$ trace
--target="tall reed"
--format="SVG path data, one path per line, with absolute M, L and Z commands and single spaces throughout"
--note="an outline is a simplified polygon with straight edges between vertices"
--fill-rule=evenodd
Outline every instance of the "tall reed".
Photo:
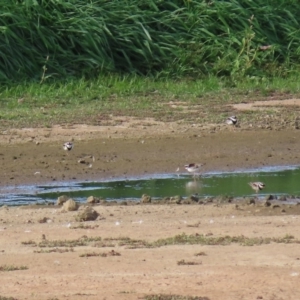
M 160 76 L 201 76 L 209 74 L 235 77 L 247 76 L 286 75 L 294 68 L 300 66 L 300 25 L 300 2 L 289 0 L 232 0 L 228 1 L 154 0 L 2 0 L 0 10 L 0 82 L 30 80 L 44 82 L 50 78 L 83 77 L 92 77 L 107 73 L 133 73 Z

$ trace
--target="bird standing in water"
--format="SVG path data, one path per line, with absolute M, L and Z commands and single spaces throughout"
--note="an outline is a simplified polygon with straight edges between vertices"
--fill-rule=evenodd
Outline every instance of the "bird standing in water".
M 253 190 L 257 193 L 265 187 L 265 184 L 261 182 L 249 182 L 249 184 Z
M 190 164 L 188 164 L 184 166 L 186 170 L 190 173 L 193 173 L 193 177 L 195 177 L 196 173 L 197 172 L 199 171 L 201 166 L 200 164 L 192 163 Z

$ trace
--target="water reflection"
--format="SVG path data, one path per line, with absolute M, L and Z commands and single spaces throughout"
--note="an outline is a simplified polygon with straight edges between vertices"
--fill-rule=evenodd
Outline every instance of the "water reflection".
M 160 198 L 178 195 L 183 197 L 187 197 L 193 194 L 197 194 L 201 197 L 225 195 L 237 197 L 255 195 L 248 183 L 251 181 L 261 181 L 265 183 L 266 187 L 260 194 L 261 196 L 267 194 L 280 195 L 289 194 L 300 195 L 300 169 L 295 167 L 283 170 L 270 169 L 266 171 L 259 171 L 228 173 L 210 173 L 204 174 L 199 178 L 194 179 L 185 174 L 158 175 L 150 178 L 123 180 L 77 183 L 76 184 L 68 183 L 45 186 L 37 186 L 27 187 L 24 192 L 24 186 L 21 193 L 9 193 L 0 195 L 0 204 L 17 205 L 42 201 L 56 201 L 57 197 L 63 194 L 67 195 L 78 201 L 84 202 L 90 196 L 101 197 L 110 200 L 140 199 L 143 194 L 147 194 L 154 198 Z
M 203 185 L 202 181 L 199 179 L 195 180 L 186 182 L 185 186 L 186 192 L 186 194 L 200 194 L 200 191 Z

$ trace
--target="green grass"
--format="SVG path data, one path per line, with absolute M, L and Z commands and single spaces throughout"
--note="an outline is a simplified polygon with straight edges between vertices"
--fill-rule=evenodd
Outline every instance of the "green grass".
M 149 77 L 109 75 L 90 80 L 76 79 L 59 82 L 47 83 L 41 85 L 37 83 L 15 84 L 0 87 L 0 129 L 4 130 L 15 127 L 51 127 L 56 124 L 76 124 L 83 123 L 91 125 L 117 125 L 120 121 L 115 117 L 128 116 L 141 118 L 150 117 L 160 121 L 175 121 L 183 123 L 188 123 L 192 122 L 197 124 L 222 123 L 233 110 L 227 105 L 243 102 L 250 102 L 259 100 L 295 98 L 300 96 L 300 75 L 287 78 L 275 78 L 271 79 L 261 78 L 251 78 L 235 81 L 213 77 L 208 77 L 202 80 L 192 80 L 187 78 L 179 80 L 167 79 L 158 80 Z M 238 112 L 240 120 L 245 123 L 255 120 L 257 124 L 265 122 L 265 117 L 268 115 L 273 124 L 278 124 L 278 120 L 284 120 L 291 124 L 299 112 L 298 107 L 291 109 L 285 109 L 277 111 L 271 109 L 263 111 L 248 111 Z M 177 107 L 171 107 L 170 102 L 177 103 Z

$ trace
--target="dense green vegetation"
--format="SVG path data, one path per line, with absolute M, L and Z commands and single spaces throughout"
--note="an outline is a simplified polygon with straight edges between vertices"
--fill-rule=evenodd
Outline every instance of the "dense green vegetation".
M 253 76 L 285 76 L 300 66 L 300 2 L 292 0 L 233 0 L 229 1 L 153 0 L 2 0 L 0 11 L 0 82 L 19 82 L 25 80 L 44 82 L 50 78 L 60 80 L 67 77 L 90 78 L 109 73 L 134 73 L 159 77 L 178 77 L 185 76 L 202 77 L 207 75 L 236 77 Z

